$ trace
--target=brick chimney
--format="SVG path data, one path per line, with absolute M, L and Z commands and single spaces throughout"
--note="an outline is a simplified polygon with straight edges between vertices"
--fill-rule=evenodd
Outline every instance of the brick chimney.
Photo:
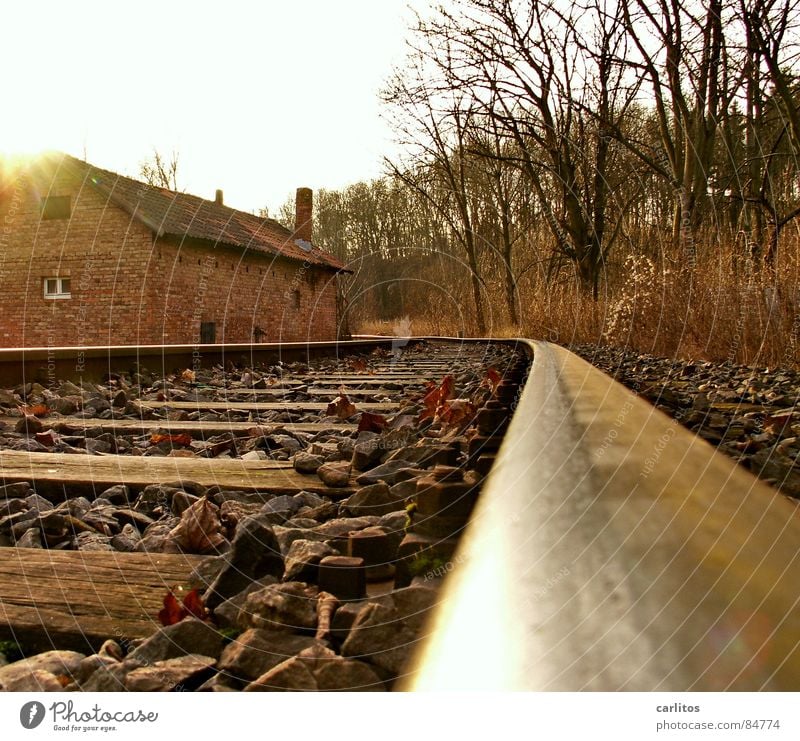
M 294 235 L 296 239 L 300 239 L 310 243 L 312 241 L 313 223 L 312 211 L 313 209 L 313 191 L 309 188 L 302 187 L 297 189 L 296 194 L 296 209 L 295 228 Z
M 223 190 L 221 189 L 217 189 L 215 193 L 215 203 L 218 205 L 223 205 Z

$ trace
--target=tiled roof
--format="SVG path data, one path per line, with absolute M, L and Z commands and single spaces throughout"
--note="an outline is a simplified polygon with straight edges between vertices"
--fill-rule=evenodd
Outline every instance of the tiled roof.
M 272 219 L 257 216 L 189 194 L 177 192 L 144 183 L 97 167 L 63 153 L 48 155 L 56 164 L 74 171 L 113 203 L 126 211 L 153 230 L 159 236 L 168 235 L 180 238 L 189 237 L 238 248 L 253 250 L 339 270 L 346 269 L 335 257 L 305 242 L 299 245 L 293 232 Z

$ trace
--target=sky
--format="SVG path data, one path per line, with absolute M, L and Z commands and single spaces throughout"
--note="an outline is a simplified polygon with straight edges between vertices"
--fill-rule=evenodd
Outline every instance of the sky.
M 212 199 L 217 188 L 223 189 L 226 204 L 250 212 L 266 206 L 273 215 L 297 187 L 334 188 L 382 174 L 382 157 L 395 151 L 390 125 L 382 119 L 378 91 L 395 64 L 402 63 L 406 31 L 413 16 L 409 6 L 426 6 L 425 0 L 285 0 L 194 2 L 44 2 L 18 2 L 3 7 L 4 37 L 0 52 L 3 74 L 3 114 L 0 118 L 0 151 L 7 153 L 58 149 L 110 170 L 137 178 L 141 162 L 156 149 L 167 155 L 178 152 L 178 186 L 190 193 Z

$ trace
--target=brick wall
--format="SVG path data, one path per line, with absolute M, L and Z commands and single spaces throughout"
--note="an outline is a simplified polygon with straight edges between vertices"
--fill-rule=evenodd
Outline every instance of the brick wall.
M 163 238 L 154 241 L 153 232 L 101 196 L 94 188 L 66 175 L 34 171 L 3 179 L 0 201 L 0 346 L 38 346 L 196 343 L 200 338 L 200 322 L 215 322 L 217 342 L 252 342 L 256 328 L 263 330 L 259 341 L 336 339 L 335 275 L 330 271 L 276 257 L 195 242 L 182 244 Z M 70 196 L 71 214 L 68 219 L 41 219 L 42 196 Z M 70 299 L 45 299 L 42 280 L 47 277 L 70 278 Z

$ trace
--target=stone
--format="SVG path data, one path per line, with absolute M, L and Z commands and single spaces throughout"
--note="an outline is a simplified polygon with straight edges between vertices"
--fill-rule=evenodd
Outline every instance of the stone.
M 244 692 L 263 691 L 317 691 L 316 679 L 302 660 L 292 658 L 272 669 L 245 687 Z
M 292 461 L 294 469 L 300 473 L 314 474 L 324 464 L 325 460 L 322 456 L 312 454 L 304 451 L 300 451 L 294 455 Z
M 137 546 L 137 551 L 142 552 L 158 553 L 163 552 L 168 542 L 168 537 L 169 533 L 177 523 L 179 519 L 172 517 L 160 520 L 147 527 L 142 535 L 142 537 Z
M 0 499 L 25 498 L 31 494 L 32 490 L 30 484 L 27 482 L 16 482 L 0 486 Z
M 340 504 L 345 511 L 354 516 L 372 515 L 381 516 L 404 508 L 404 498 L 393 498 L 389 485 L 383 482 L 363 487 Z
M 376 483 L 382 481 L 391 486 L 396 484 L 401 481 L 412 479 L 425 474 L 425 471 L 415 468 L 415 464 L 404 460 L 399 459 L 386 462 L 358 476 L 356 480 L 358 484 L 363 486 Z
M 148 665 L 155 662 L 195 653 L 217 659 L 223 651 L 223 637 L 216 629 L 195 618 L 189 617 L 176 624 L 162 628 L 129 653 L 126 659 Z
M 214 618 L 217 624 L 223 628 L 235 628 L 239 623 L 239 617 L 241 609 L 244 605 L 247 597 L 251 592 L 256 591 L 264 587 L 277 583 L 277 579 L 272 576 L 266 576 L 251 582 L 246 588 L 217 606 L 213 611 Z
M 229 552 L 224 556 L 225 564 L 216 578 L 203 597 L 206 606 L 211 609 L 246 588 L 250 582 L 265 576 L 273 576 L 277 579 L 282 578 L 285 568 L 278 541 L 270 525 L 260 516 L 246 517 L 238 526 Z
M 78 684 L 82 692 L 118 692 L 126 690 L 126 677 L 129 672 L 140 666 L 137 662 L 126 661 L 120 662 L 104 663 L 96 668 L 89 676 L 87 680 Z
M 80 686 L 87 682 L 94 672 L 101 668 L 108 667 L 118 663 L 118 660 L 98 654 L 93 654 L 82 660 L 75 676 L 75 680 Z
M 283 577 L 283 581 L 301 581 L 305 582 L 314 581 L 317 575 L 319 562 L 327 556 L 333 555 L 337 552 L 326 543 L 305 539 L 293 540 L 285 559 L 285 571 Z
M 299 510 L 301 503 L 292 496 L 288 495 L 283 495 L 275 497 L 264 504 L 260 511 L 264 515 L 277 515 L 276 522 L 282 522 L 290 518 Z
M 268 459 L 268 455 L 264 451 L 258 450 L 254 450 L 241 455 L 241 460 L 246 461 L 259 461 Z
M 198 654 L 190 654 L 161 661 L 156 661 L 152 665 L 134 669 L 127 674 L 126 681 L 126 689 L 133 691 L 159 692 L 170 691 L 186 691 L 197 687 L 209 678 L 210 671 L 216 663 L 216 659 Z
M 111 543 L 111 538 L 100 533 L 84 532 L 76 534 L 75 541 L 77 550 L 84 551 L 111 551 L 115 550 Z
M 39 528 L 29 527 L 22 535 L 21 537 L 16 540 L 15 544 L 17 548 L 43 548 L 41 531 Z
M 316 472 L 318 476 L 327 486 L 334 487 L 345 487 L 349 485 L 350 481 L 350 464 L 345 462 L 334 462 L 321 465 Z
M 218 663 L 218 670 L 234 680 L 245 683 L 253 681 L 287 659 L 310 647 L 324 645 L 312 637 L 298 635 L 286 632 L 262 629 L 248 629 L 226 646 Z
M 251 627 L 295 631 L 312 631 L 316 628 L 317 618 L 317 588 L 300 582 L 288 582 L 269 586 L 248 595 L 240 614 L 240 627 L 245 629 Z
M 318 690 L 325 691 L 335 690 L 340 691 L 386 691 L 385 684 L 372 667 L 361 661 L 337 657 L 337 658 L 318 667 L 314 673 Z
M 111 406 L 115 408 L 125 408 L 128 402 L 128 398 L 126 392 L 123 390 L 119 390 L 113 397 L 111 401 Z
M 201 498 L 190 494 L 182 490 L 178 490 L 172 495 L 170 507 L 173 514 L 177 516 L 180 516 Z
M 298 511 L 305 507 L 312 508 L 317 508 L 323 506 L 330 501 L 312 492 L 304 491 L 300 491 L 291 498 L 298 503 Z
M 375 516 L 362 516 L 358 517 L 333 519 L 313 529 L 313 533 L 317 534 L 326 538 L 333 538 L 342 536 L 346 536 L 352 531 L 375 525 L 379 522 L 379 518 Z
M 44 430 L 44 425 L 41 420 L 34 416 L 30 415 L 25 415 L 19 419 L 15 426 L 15 431 L 22 434 L 33 435 L 40 433 Z
M 77 674 L 85 655 L 74 651 L 52 650 L 14 662 L 0 668 L 0 690 L 7 688 L 8 684 L 16 681 L 33 671 L 41 671 L 57 676 L 64 676 L 72 678 Z
M 371 468 L 379 462 L 385 451 L 380 442 L 377 435 L 362 432 L 360 437 L 355 444 L 353 450 L 351 462 L 353 469 L 359 471 L 363 471 Z M 373 437 L 361 439 L 364 434 L 371 434 Z
M 377 599 L 372 598 L 360 610 L 347 637 L 342 646 L 341 652 L 344 657 L 359 657 L 395 676 L 400 675 L 417 643 L 422 637 L 422 628 L 428 619 L 430 610 L 436 604 L 437 590 L 428 587 L 412 586 L 394 592 Z
M 57 676 L 49 672 L 41 670 L 32 670 L 32 671 L 8 681 L 2 686 L 2 690 L 10 692 L 55 692 L 62 691 L 64 687 Z

